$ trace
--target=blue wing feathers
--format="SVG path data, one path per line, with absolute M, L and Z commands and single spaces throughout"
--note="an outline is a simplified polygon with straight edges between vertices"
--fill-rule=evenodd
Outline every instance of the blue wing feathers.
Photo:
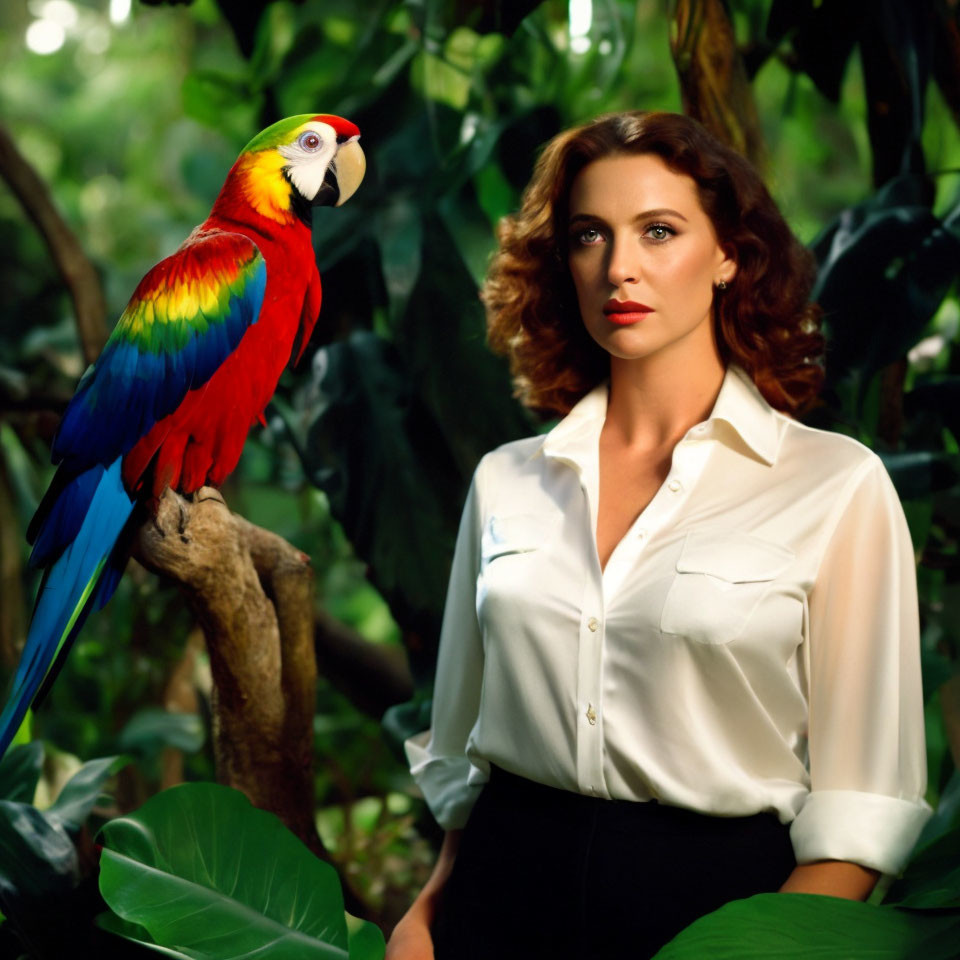
M 259 315 L 266 286 L 266 264 L 258 252 L 255 265 L 244 285 L 231 294 L 225 316 L 203 323 L 174 338 L 172 330 L 163 332 L 159 349 L 149 350 L 119 337 L 111 338 L 95 365 L 85 375 L 67 409 L 53 445 L 53 460 L 79 470 L 95 462 L 106 463 L 130 450 L 157 422 L 175 411 L 187 392 L 205 384 L 240 342 L 245 332 Z M 182 340 L 182 346 L 174 346 L 174 339 Z

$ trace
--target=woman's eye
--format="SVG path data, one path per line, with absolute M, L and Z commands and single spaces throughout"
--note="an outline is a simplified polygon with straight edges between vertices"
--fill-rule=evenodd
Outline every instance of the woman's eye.
M 652 224 L 647 228 L 647 232 L 653 235 L 653 239 L 659 242 L 667 240 L 671 236 L 675 234 L 674 230 L 666 224 Z
M 311 152 L 317 151 L 321 144 L 321 139 L 317 133 L 313 132 L 304 132 L 298 139 L 299 145 L 305 150 Z
M 595 228 L 590 227 L 580 231 L 576 235 L 577 240 L 582 243 L 591 244 L 597 236 L 599 238 L 599 231 Z

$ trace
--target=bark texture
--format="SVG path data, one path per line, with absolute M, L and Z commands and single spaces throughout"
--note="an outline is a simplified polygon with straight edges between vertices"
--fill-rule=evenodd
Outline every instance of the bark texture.
M 763 173 L 766 167 L 766 154 L 755 102 L 743 59 L 737 47 L 734 30 L 721 0 L 674 0 L 671 6 L 671 50 L 679 79 L 684 112 L 704 125 L 711 133 L 746 157 Z
M 214 756 L 219 781 L 243 791 L 256 806 L 275 813 L 317 854 L 329 860 L 315 829 L 312 765 L 312 721 L 317 669 L 313 652 L 313 576 L 308 557 L 277 536 L 231 513 L 217 490 L 205 486 L 190 500 L 168 490 L 159 501 L 156 519 L 147 521 L 138 532 L 134 554 L 147 568 L 178 581 L 204 631 L 211 664 Z

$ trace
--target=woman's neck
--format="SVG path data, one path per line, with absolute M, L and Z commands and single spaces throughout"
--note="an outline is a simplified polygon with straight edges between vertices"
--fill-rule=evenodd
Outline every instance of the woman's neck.
M 691 426 L 706 419 L 715 402 L 727 370 L 716 350 L 691 355 L 691 351 L 668 351 L 639 359 L 625 360 L 611 356 L 610 391 L 604 433 L 618 443 L 639 450 L 654 450 L 675 445 Z

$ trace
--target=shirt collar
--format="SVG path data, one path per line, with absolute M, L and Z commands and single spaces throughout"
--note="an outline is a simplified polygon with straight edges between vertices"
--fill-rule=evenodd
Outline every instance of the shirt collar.
M 706 420 L 690 429 L 685 439 L 715 439 L 748 455 L 753 454 L 769 466 L 775 464 L 780 437 L 776 412 L 763 397 L 746 371 L 736 363 L 729 363 L 716 400 Z M 609 384 L 606 380 L 585 395 L 555 427 L 547 433 L 533 454 L 564 459 L 580 468 L 595 451 L 595 443 L 606 415 Z

